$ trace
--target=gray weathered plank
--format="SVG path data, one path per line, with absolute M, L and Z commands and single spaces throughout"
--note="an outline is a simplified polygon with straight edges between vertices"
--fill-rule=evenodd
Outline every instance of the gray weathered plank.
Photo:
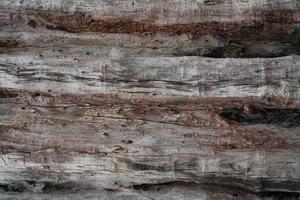
M 232 200 L 299 199 L 300 195 L 300 140 L 299 136 L 300 118 L 300 68 L 299 29 L 300 23 L 299 4 L 298 0 L 208 0 L 123 1 L 101 0 L 45 0 L 41 1 L 19 0 L 0 0 L 0 199 L 175 199 Z

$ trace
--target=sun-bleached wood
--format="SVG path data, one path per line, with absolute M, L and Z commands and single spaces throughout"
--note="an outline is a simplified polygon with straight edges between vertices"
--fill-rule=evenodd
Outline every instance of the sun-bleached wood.
M 107 0 L 47 0 L 41 1 L 17 0 L 0 0 L 0 199 L 179 199 L 224 200 L 296 199 L 300 198 L 300 170 L 299 147 L 300 105 L 299 8 L 299 3 L 294 0 L 243 0 L 164 0 L 117 1 Z

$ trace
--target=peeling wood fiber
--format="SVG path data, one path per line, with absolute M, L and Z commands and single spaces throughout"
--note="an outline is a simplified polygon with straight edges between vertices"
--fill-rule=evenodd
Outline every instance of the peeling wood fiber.
M 241 200 L 300 199 L 300 66 L 300 9 L 298 0 L 161 0 L 45 0 L 41 1 L 19 0 L 0 0 L 0 199 L 138 199 Z

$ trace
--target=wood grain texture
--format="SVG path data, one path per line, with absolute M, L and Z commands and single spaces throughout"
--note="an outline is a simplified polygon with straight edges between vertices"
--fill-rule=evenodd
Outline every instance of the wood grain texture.
M 300 86 L 299 27 L 300 19 L 299 2 L 294 0 L 241 0 L 163 0 L 118 1 L 104 0 L 48 0 L 38 1 L 22 0 L 0 0 L 0 199 L 163 199 L 240 200 L 300 199 L 300 138 Z
M 139 57 L 127 55 L 120 50 L 113 48 L 109 50 L 103 49 L 88 48 L 86 52 L 82 55 L 78 54 L 84 49 L 69 48 L 57 53 L 50 50 L 35 52 L 22 53 L 21 55 L 2 54 L 0 57 L 0 70 L 3 80 L 2 87 L 9 87 L 25 89 L 49 90 L 64 92 L 78 93 L 99 92 L 114 92 L 147 93 L 167 95 L 180 95 L 210 97 L 231 97 L 254 96 L 276 96 L 282 98 L 287 101 L 297 101 L 300 96 L 299 79 L 300 75 L 299 62 L 300 60 L 298 56 L 270 59 L 217 59 L 194 57 Z
M 261 101 L 257 99 L 200 99 L 143 100 L 134 98 L 124 99 L 114 95 L 84 95 L 80 96 L 63 94 L 53 95 L 46 93 L 34 93 L 27 91 L 4 89 L 2 93 L 1 111 L 3 124 L 1 128 L 2 174 L 3 181 L 8 181 L 6 177 L 14 177 L 11 181 L 17 181 L 26 183 L 22 190 L 47 190 L 48 185 L 59 188 L 64 184 L 75 184 L 74 188 L 88 187 L 122 189 L 130 188 L 136 191 L 144 184 L 146 188 L 161 184 L 174 183 L 177 187 L 188 182 L 196 185 L 211 184 L 233 187 L 253 193 L 269 192 L 274 190 L 283 192 L 287 191 L 298 193 L 299 187 L 297 183 L 299 178 L 298 161 L 299 147 L 298 131 L 300 111 L 293 106 L 282 108 L 279 104 Z M 247 109 L 244 113 L 246 121 L 240 122 L 225 117 L 224 112 L 234 108 Z M 260 116 L 260 112 L 268 112 L 269 120 L 263 122 L 263 118 L 258 122 L 250 120 Z M 275 110 L 279 110 L 277 116 Z

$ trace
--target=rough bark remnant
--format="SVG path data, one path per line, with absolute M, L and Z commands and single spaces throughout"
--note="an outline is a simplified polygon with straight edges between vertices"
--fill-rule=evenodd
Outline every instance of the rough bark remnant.
M 176 0 L 153 1 L 85 0 L 68 1 L 50 0 L 39 1 L 19 0 L 0 0 L 0 199 L 190 199 L 217 200 L 300 199 L 300 56 L 300 15 L 299 2 L 292 0 Z

